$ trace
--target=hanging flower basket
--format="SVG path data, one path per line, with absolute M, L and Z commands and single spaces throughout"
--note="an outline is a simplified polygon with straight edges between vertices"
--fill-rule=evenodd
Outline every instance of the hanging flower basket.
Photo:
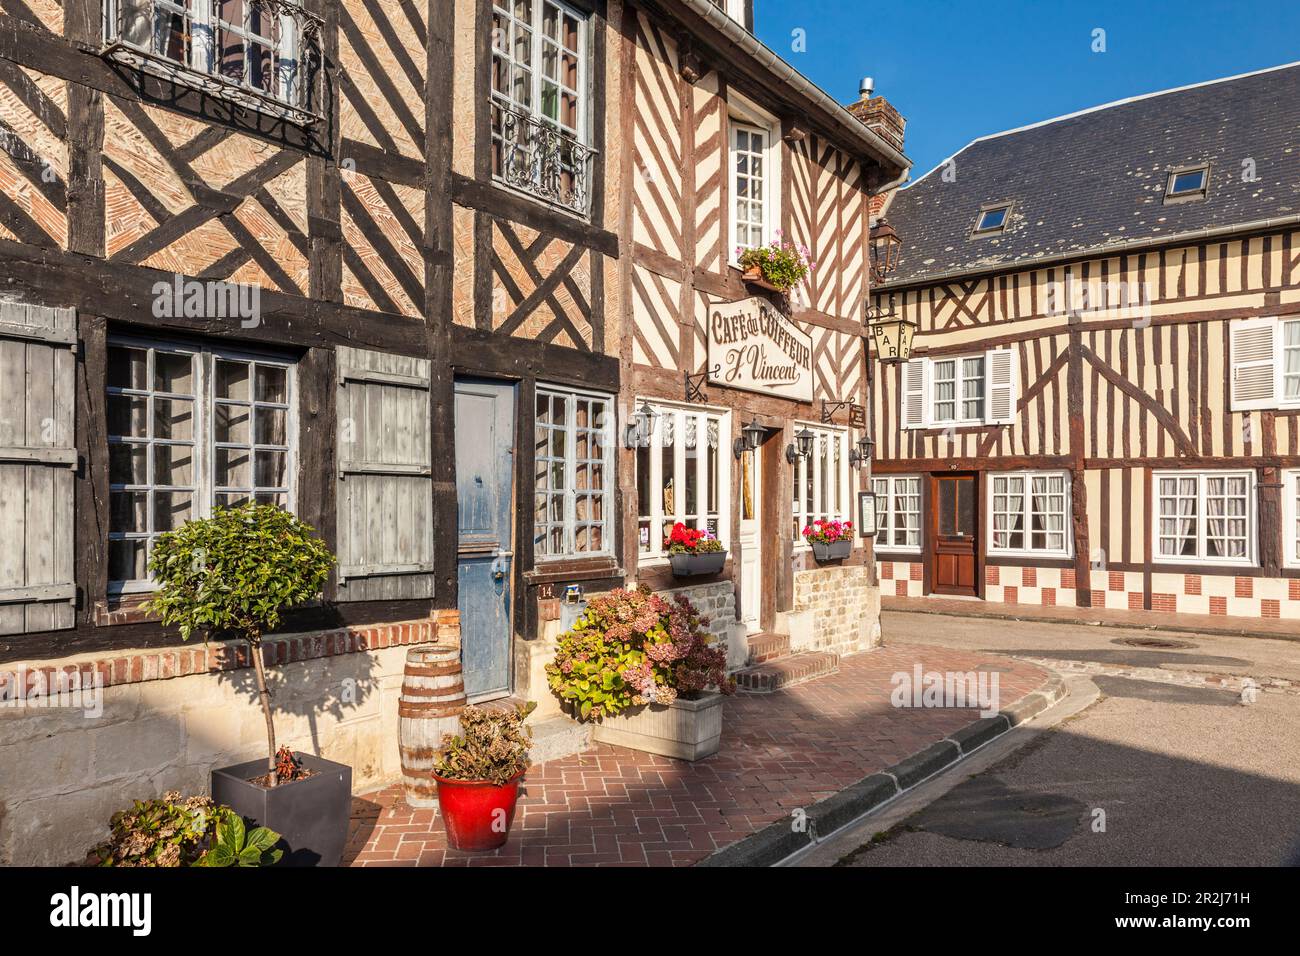
M 748 284 L 755 285 L 768 290 L 778 292 L 784 291 L 765 279 L 761 270 L 758 266 L 752 266 L 744 271 L 742 278 Z
M 786 295 L 805 279 L 815 267 L 807 247 L 784 242 L 779 231 L 769 245 L 746 248 L 737 247 L 736 256 L 745 282 Z

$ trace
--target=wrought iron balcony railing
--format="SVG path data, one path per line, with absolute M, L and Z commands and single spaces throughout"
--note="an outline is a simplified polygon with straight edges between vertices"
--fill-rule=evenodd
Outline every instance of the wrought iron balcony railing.
M 106 0 L 104 7 L 105 57 L 181 86 L 196 89 L 244 107 L 305 124 L 322 118 L 319 90 L 322 58 L 320 44 L 321 19 L 291 0 L 248 0 L 228 4 L 218 0 Z
M 507 185 L 584 217 L 589 216 L 595 151 L 545 117 L 535 115 L 499 100 L 493 100 L 493 146 L 494 176 Z

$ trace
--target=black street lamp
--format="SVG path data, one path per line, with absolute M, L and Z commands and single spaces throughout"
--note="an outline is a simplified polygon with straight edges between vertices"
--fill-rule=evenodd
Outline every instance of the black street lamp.
M 799 458 L 807 459 L 811 457 L 813 449 L 814 435 L 806 426 L 795 435 L 796 442 L 787 446 L 786 453 L 787 460 L 792 464 Z

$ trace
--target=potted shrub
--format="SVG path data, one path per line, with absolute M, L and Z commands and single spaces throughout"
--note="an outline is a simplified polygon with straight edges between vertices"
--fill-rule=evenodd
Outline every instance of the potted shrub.
M 806 541 L 811 545 L 815 559 L 819 562 L 846 558 L 850 555 L 853 546 L 852 535 L 852 522 L 844 521 L 819 519 L 803 529 L 802 534 Z
M 212 517 L 188 522 L 177 530 L 160 535 L 151 552 L 149 569 L 158 589 L 148 606 L 167 625 L 177 625 L 184 640 L 201 631 L 208 638 L 235 637 L 247 645 L 267 734 L 267 757 L 211 771 L 212 799 L 280 835 L 284 863 L 291 865 L 337 865 L 341 860 L 350 816 L 351 768 L 310 754 L 277 749 L 271 699 L 267 686 L 262 637 L 280 624 L 282 610 L 317 598 L 335 560 L 311 528 L 283 509 L 270 505 L 247 504 L 233 509 L 216 508 Z
M 749 248 L 737 248 L 737 256 L 744 281 L 774 291 L 786 294 L 806 278 L 815 267 L 807 247 L 782 241 L 780 230 L 769 245 Z
M 707 623 L 682 594 L 667 602 L 643 585 L 634 590 L 619 589 L 592 599 L 572 630 L 560 637 L 555 659 L 546 669 L 550 686 L 580 720 L 594 722 L 592 739 L 671 757 L 695 761 L 716 752 L 721 741 L 723 695 L 735 692 L 734 679 L 726 677 L 726 651 L 703 628 Z
M 247 829 L 243 818 L 229 807 L 219 805 L 206 796 L 183 798 L 179 791 L 167 791 L 160 800 L 136 801 L 130 809 L 115 813 L 111 818 L 109 838 L 92 849 L 86 863 L 103 867 L 222 867 L 233 866 L 250 867 L 270 865 L 281 859 L 282 851 L 275 847 L 281 836 L 265 827 Z
M 460 715 L 461 734 L 444 736 L 442 748 L 435 755 L 433 776 L 437 784 L 437 798 L 450 846 L 463 851 L 495 850 L 507 841 L 517 802 L 520 781 L 527 769 L 531 733 L 523 722 L 536 706 L 535 701 L 511 710 L 467 706 Z
M 723 569 L 727 553 L 717 538 L 707 531 L 689 528 L 678 521 L 673 527 L 668 537 L 664 539 L 664 547 L 668 553 L 673 575 L 685 577 L 716 574 Z

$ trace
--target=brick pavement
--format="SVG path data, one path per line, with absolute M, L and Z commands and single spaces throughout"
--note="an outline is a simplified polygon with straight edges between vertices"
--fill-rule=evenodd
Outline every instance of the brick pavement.
M 768 695 L 740 693 L 726 702 L 721 752 L 694 764 L 602 744 L 584 753 L 534 766 L 528 771 L 508 844 L 492 853 L 464 853 L 447 848 L 441 823 L 434 810 L 413 810 L 405 805 L 399 785 L 354 798 L 352 828 L 345 860 L 353 865 L 460 866 L 624 865 L 641 866 L 688 865 L 790 813 L 823 798 L 873 772 L 887 768 L 978 718 L 971 709 L 903 709 L 890 706 L 891 676 L 921 663 L 926 671 L 998 671 L 1003 707 L 1030 693 L 1048 678 L 1045 670 L 1030 664 L 985 654 L 914 645 L 894 645 L 843 659 L 839 673 Z

